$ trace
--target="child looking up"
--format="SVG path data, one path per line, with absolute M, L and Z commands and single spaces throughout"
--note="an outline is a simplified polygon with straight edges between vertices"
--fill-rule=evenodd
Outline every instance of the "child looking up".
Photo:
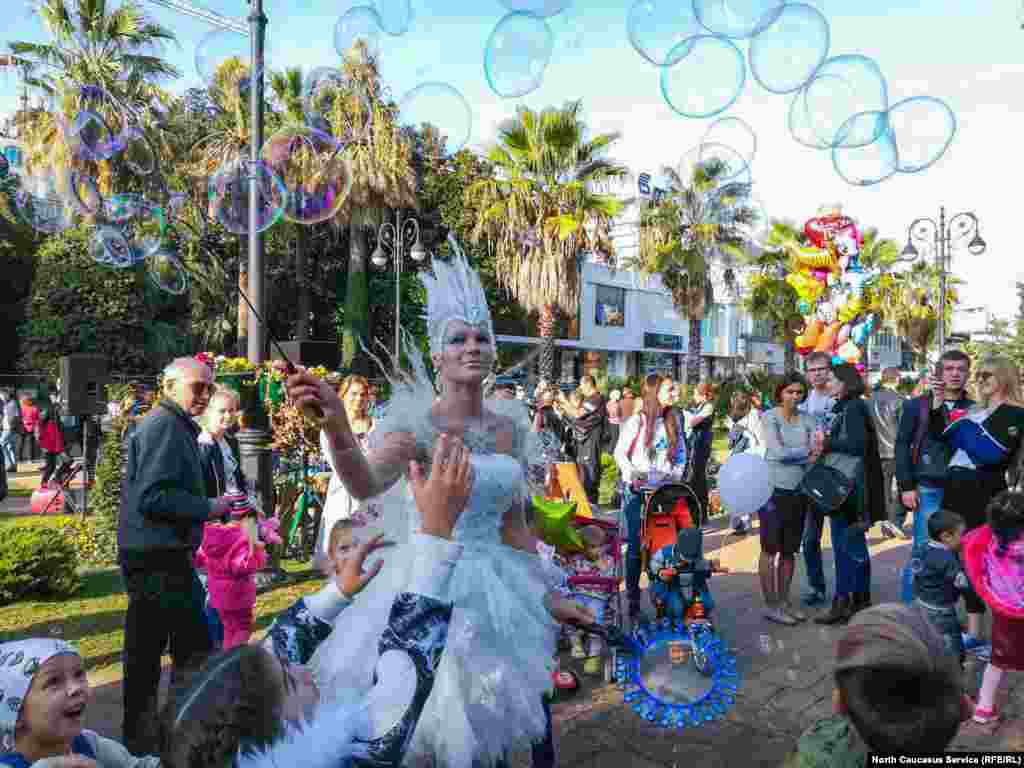
M 995 698 L 1005 670 L 1024 671 L 1024 494 L 1017 492 L 1003 492 L 994 498 L 988 508 L 989 523 L 966 533 L 963 543 L 963 551 L 965 570 L 976 593 L 992 610 L 992 646 L 991 659 L 985 670 L 973 720 L 984 725 L 998 720 Z
M 83 728 L 82 723 L 91 695 L 81 656 L 71 645 L 61 640 L 41 638 L 16 641 L 0 644 L 0 766 L 7 768 L 28 768 L 44 760 L 63 758 L 63 768 L 86 768 L 90 759 L 101 768 L 158 768 L 159 760 L 153 756 L 138 758 L 133 756 L 120 744 Z

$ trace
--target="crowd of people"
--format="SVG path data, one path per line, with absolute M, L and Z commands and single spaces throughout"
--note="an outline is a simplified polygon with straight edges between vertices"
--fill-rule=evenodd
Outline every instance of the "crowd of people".
M 73 646 L 49 637 L 0 644 L 0 765 L 26 768 L 46 760 L 46 768 L 227 768 L 231 766 L 395 766 L 423 761 L 448 768 L 504 768 L 513 750 L 531 749 L 534 768 L 556 765 L 550 702 L 559 625 L 586 629 L 602 619 L 602 603 L 572 600 L 567 572 L 552 561 L 538 533 L 532 495 L 546 469 L 542 433 L 569 430 L 584 487 L 596 503 L 602 446 L 611 448 L 622 482 L 622 528 L 627 545 L 625 587 L 631 616 L 641 617 L 641 493 L 663 481 L 687 483 L 700 511 L 708 510 L 707 470 L 715 417 L 713 385 L 697 386 L 693 408 L 680 408 L 677 382 L 656 372 L 645 377 L 638 397 L 612 392 L 606 402 L 589 375 L 572 396 L 542 388 L 532 419 L 513 391 L 488 398 L 485 387 L 495 356 L 493 329 L 480 281 L 455 247 L 455 258 L 425 277 L 430 353 L 439 381 L 396 381 L 386 414 L 370 409 L 370 383 L 353 375 L 336 388 L 300 369 L 286 382 L 290 402 L 321 419 L 321 445 L 333 474 L 315 558 L 328 581 L 280 614 L 261 643 L 251 644 L 256 576 L 278 531 L 250 500 L 231 426 L 238 411 L 237 395 L 216 386 L 212 369 L 196 358 L 176 359 L 164 372 L 159 400 L 128 434 L 118 541 L 120 567 L 129 601 L 125 616 L 122 746 L 81 727 L 90 696 L 81 658 Z M 969 360 L 951 350 L 921 395 L 903 401 L 885 371 L 881 390 L 869 394 L 857 369 L 812 354 L 805 378 L 789 373 L 778 384 L 771 409 L 760 397 L 737 393 L 729 404 L 729 450 L 762 455 L 775 490 L 757 516 L 765 619 L 792 626 L 809 618 L 790 596 L 797 554 L 802 551 L 808 580 L 804 605 L 826 605 L 817 623 L 846 624 L 836 650 L 834 713 L 802 736 L 793 765 L 866 765 L 868 751 L 931 751 L 950 742 L 963 719 L 996 720 L 996 693 L 1006 670 L 1024 670 L 1024 496 L 1013 489 L 1024 424 L 1017 370 L 1001 359 L 984 360 L 974 378 L 979 404 L 967 398 Z M 914 515 L 906 604 L 872 606 L 868 528 L 879 522 L 890 536 L 903 536 L 903 508 Z M 982 645 L 980 616 L 993 609 L 991 655 L 977 703 L 964 696 L 961 657 Z M 841 474 L 846 492 L 829 507 L 814 502 L 815 466 Z M 830 601 L 820 550 L 827 517 L 834 556 L 834 589 Z M 173 684 L 165 706 L 158 707 L 161 655 L 170 648 Z M 587 552 L 609 558 L 607 532 L 596 526 L 584 534 Z M 739 536 L 755 527 L 750 514 L 729 519 Z M 969 613 L 966 634 L 955 617 L 960 599 Z M 707 521 L 698 513 L 689 521 L 698 531 Z

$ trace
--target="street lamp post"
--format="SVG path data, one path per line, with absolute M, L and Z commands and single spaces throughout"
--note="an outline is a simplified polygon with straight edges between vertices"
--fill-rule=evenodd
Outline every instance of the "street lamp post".
M 251 121 L 249 177 L 248 282 L 248 293 L 253 304 L 259 310 L 260 318 L 249 313 L 247 355 L 249 362 L 259 364 L 265 360 L 265 331 L 261 318 L 266 317 L 264 301 L 264 243 L 259 221 L 261 206 L 259 163 L 263 140 L 264 118 L 263 104 L 264 86 L 264 42 L 267 19 L 263 11 L 263 0 L 250 0 L 251 10 L 249 17 L 251 50 L 250 79 L 250 117 Z
M 403 218 L 401 209 L 395 211 L 395 222 L 383 222 L 378 231 L 376 247 L 371 257 L 373 265 L 382 269 L 387 266 L 388 260 L 386 250 L 394 254 L 396 278 L 395 301 L 395 365 L 399 365 L 401 346 L 401 280 L 404 258 L 406 251 L 417 264 L 425 260 L 427 253 L 421 242 L 419 221 L 414 217 Z
M 947 292 L 947 277 L 953 248 L 970 238 L 965 247 L 971 255 L 980 255 L 985 252 L 987 245 L 980 235 L 978 217 L 972 212 L 961 212 L 950 218 L 947 224 L 945 207 L 940 207 L 940 214 L 938 223 L 933 219 L 925 217 L 915 219 L 908 228 L 908 240 L 899 260 L 905 262 L 913 262 L 921 256 L 919 249 L 914 245 L 915 241 L 927 246 L 930 238 L 939 272 L 938 344 L 940 357 L 944 353 L 946 340 L 945 311 Z

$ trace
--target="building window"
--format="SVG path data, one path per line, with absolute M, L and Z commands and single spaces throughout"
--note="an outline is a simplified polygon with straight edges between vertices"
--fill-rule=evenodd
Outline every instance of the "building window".
M 622 288 L 602 285 L 596 285 L 596 306 L 595 323 L 599 326 L 624 327 L 625 323 L 625 306 L 626 290 Z

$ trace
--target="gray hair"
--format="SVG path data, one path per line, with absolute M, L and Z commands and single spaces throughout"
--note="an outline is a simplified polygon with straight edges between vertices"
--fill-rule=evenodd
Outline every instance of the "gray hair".
M 200 370 L 204 370 L 212 374 L 208 366 L 196 359 L 191 357 L 181 357 L 172 361 L 163 371 L 163 377 L 165 381 L 181 379 L 186 373 Z

